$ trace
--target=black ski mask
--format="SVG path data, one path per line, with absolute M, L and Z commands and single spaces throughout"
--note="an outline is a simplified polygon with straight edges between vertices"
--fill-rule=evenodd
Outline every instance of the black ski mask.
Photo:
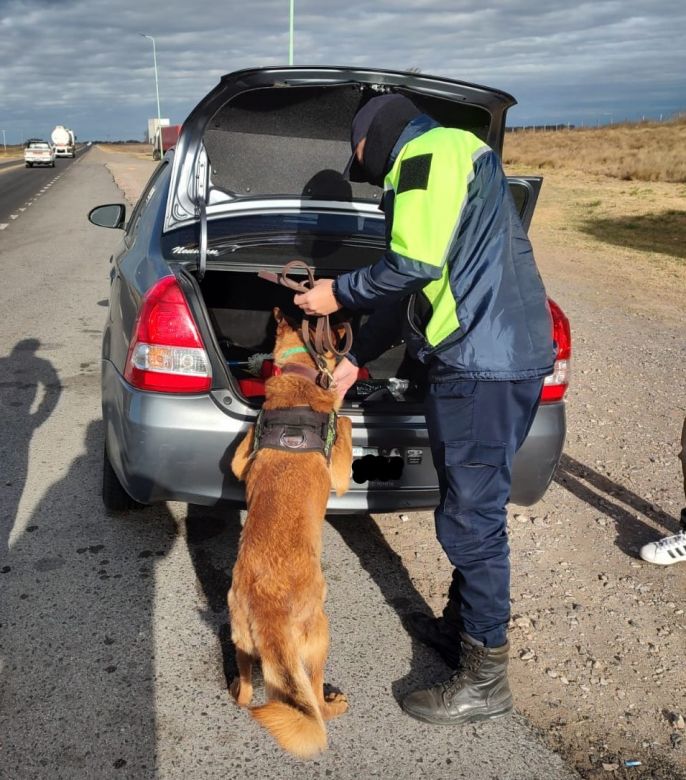
M 390 155 L 402 132 L 410 121 L 421 114 L 411 100 L 400 94 L 392 94 L 372 98 L 356 113 L 351 126 L 351 143 L 353 154 L 343 174 L 352 181 L 367 182 L 383 188 L 384 178 L 390 167 Z M 362 138 L 366 138 L 362 163 L 358 162 L 355 156 L 355 149 Z

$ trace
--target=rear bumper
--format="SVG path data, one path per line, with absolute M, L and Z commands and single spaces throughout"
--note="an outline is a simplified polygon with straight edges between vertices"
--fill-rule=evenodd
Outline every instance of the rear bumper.
M 540 500 L 545 493 L 551 481 L 563 450 L 566 433 L 566 410 L 564 401 L 540 405 L 534 422 L 524 443 L 516 455 L 513 464 L 511 502 L 528 507 Z
M 107 452 L 116 474 L 131 497 L 143 503 L 176 500 L 210 506 L 222 500 L 244 505 L 244 486 L 235 480 L 230 470 L 232 455 L 252 421 L 251 417 L 232 414 L 210 395 L 175 396 L 139 391 L 129 385 L 109 361 L 102 361 L 102 400 Z M 400 455 L 404 461 L 402 478 L 395 481 L 352 484 L 343 497 L 331 496 L 327 510 L 332 513 L 359 513 L 434 508 L 438 501 L 438 491 L 423 416 L 371 417 L 353 417 L 353 445 L 359 448 L 373 448 L 384 454 Z M 564 404 L 551 404 L 540 408 L 527 440 L 515 459 L 512 500 L 519 504 L 529 504 L 538 500 L 548 487 L 564 443 L 565 423 Z

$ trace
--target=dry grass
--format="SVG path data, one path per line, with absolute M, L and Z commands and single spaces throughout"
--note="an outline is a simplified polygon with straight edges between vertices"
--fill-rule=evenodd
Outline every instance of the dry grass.
M 0 145 L 0 162 L 17 158 L 23 158 L 23 145 L 11 145 L 7 144 L 6 151 L 2 145 Z
M 516 175 L 543 175 L 544 181 L 532 228 L 534 236 L 540 229 L 557 244 L 578 248 L 615 247 L 656 263 L 667 259 L 683 268 L 686 258 L 686 117 L 665 123 L 626 124 L 612 127 L 539 132 L 507 133 L 503 158 L 508 173 Z
M 152 144 L 97 144 L 102 150 L 107 152 L 124 153 L 139 158 L 152 160 Z
M 506 134 L 503 158 L 506 165 L 526 167 L 532 172 L 548 169 L 575 170 L 619 179 L 658 182 L 686 182 L 686 117 L 682 116 L 669 122 L 655 123 L 622 124 L 612 127 L 535 132 L 529 131 Z

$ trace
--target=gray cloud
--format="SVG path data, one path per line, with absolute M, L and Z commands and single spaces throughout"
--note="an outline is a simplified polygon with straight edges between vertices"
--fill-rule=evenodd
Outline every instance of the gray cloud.
M 606 0 L 572 3 L 552 0 L 544 6 L 534 0 L 508 0 L 490 4 L 473 0 L 349 0 L 344 5 L 296 0 L 296 64 L 345 64 L 404 69 L 418 66 L 422 71 L 498 87 L 512 93 L 520 103 L 510 114 L 511 123 L 569 122 L 590 124 L 671 113 L 686 108 L 684 95 L 686 6 L 669 0 Z M 286 64 L 288 48 L 288 0 L 254 0 L 247 3 L 168 0 L 150 5 L 124 0 L 114 3 L 103 0 L 0 0 L 0 125 L 13 142 L 29 135 L 46 135 L 57 122 L 73 127 L 80 138 L 142 138 L 148 116 L 156 114 L 151 43 L 136 34 L 143 31 L 156 37 L 162 114 L 179 123 L 224 73 L 246 67 Z

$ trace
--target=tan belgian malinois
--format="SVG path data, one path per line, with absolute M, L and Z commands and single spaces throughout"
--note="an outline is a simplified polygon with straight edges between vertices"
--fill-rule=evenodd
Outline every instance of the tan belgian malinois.
M 281 373 L 265 382 L 264 423 L 258 421 L 236 450 L 231 468 L 238 479 L 245 480 L 248 510 L 228 598 L 232 639 L 235 646 L 239 675 L 229 687 L 238 705 L 248 707 L 252 698 L 252 664 L 261 660 L 268 703 L 248 709 L 251 715 L 270 732 L 282 748 L 300 757 L 312 757 L 327 748 L 325 721 L 345 713 L 349 705 L 343 693 L 324 694 L 324 669 L 329 647 L 328 621 L 324 611 L 326 586 L 320 563 L 323 521 L 331 488 L 341 496 L 348 488 L 352 459 L 351 420 L 334 414 L 341 403 L 334 390 L 321 387 L 315 381 L 317 373 L 300 333 L 276 310 L 277 329 L 273 360 Z M 294 425 L 294 413 L 311 426 L 303 432 Z M 333 354 L 326 359 L 329 372 L 335 363 Z M 269 446 L 260 446 L 265 437 Z

